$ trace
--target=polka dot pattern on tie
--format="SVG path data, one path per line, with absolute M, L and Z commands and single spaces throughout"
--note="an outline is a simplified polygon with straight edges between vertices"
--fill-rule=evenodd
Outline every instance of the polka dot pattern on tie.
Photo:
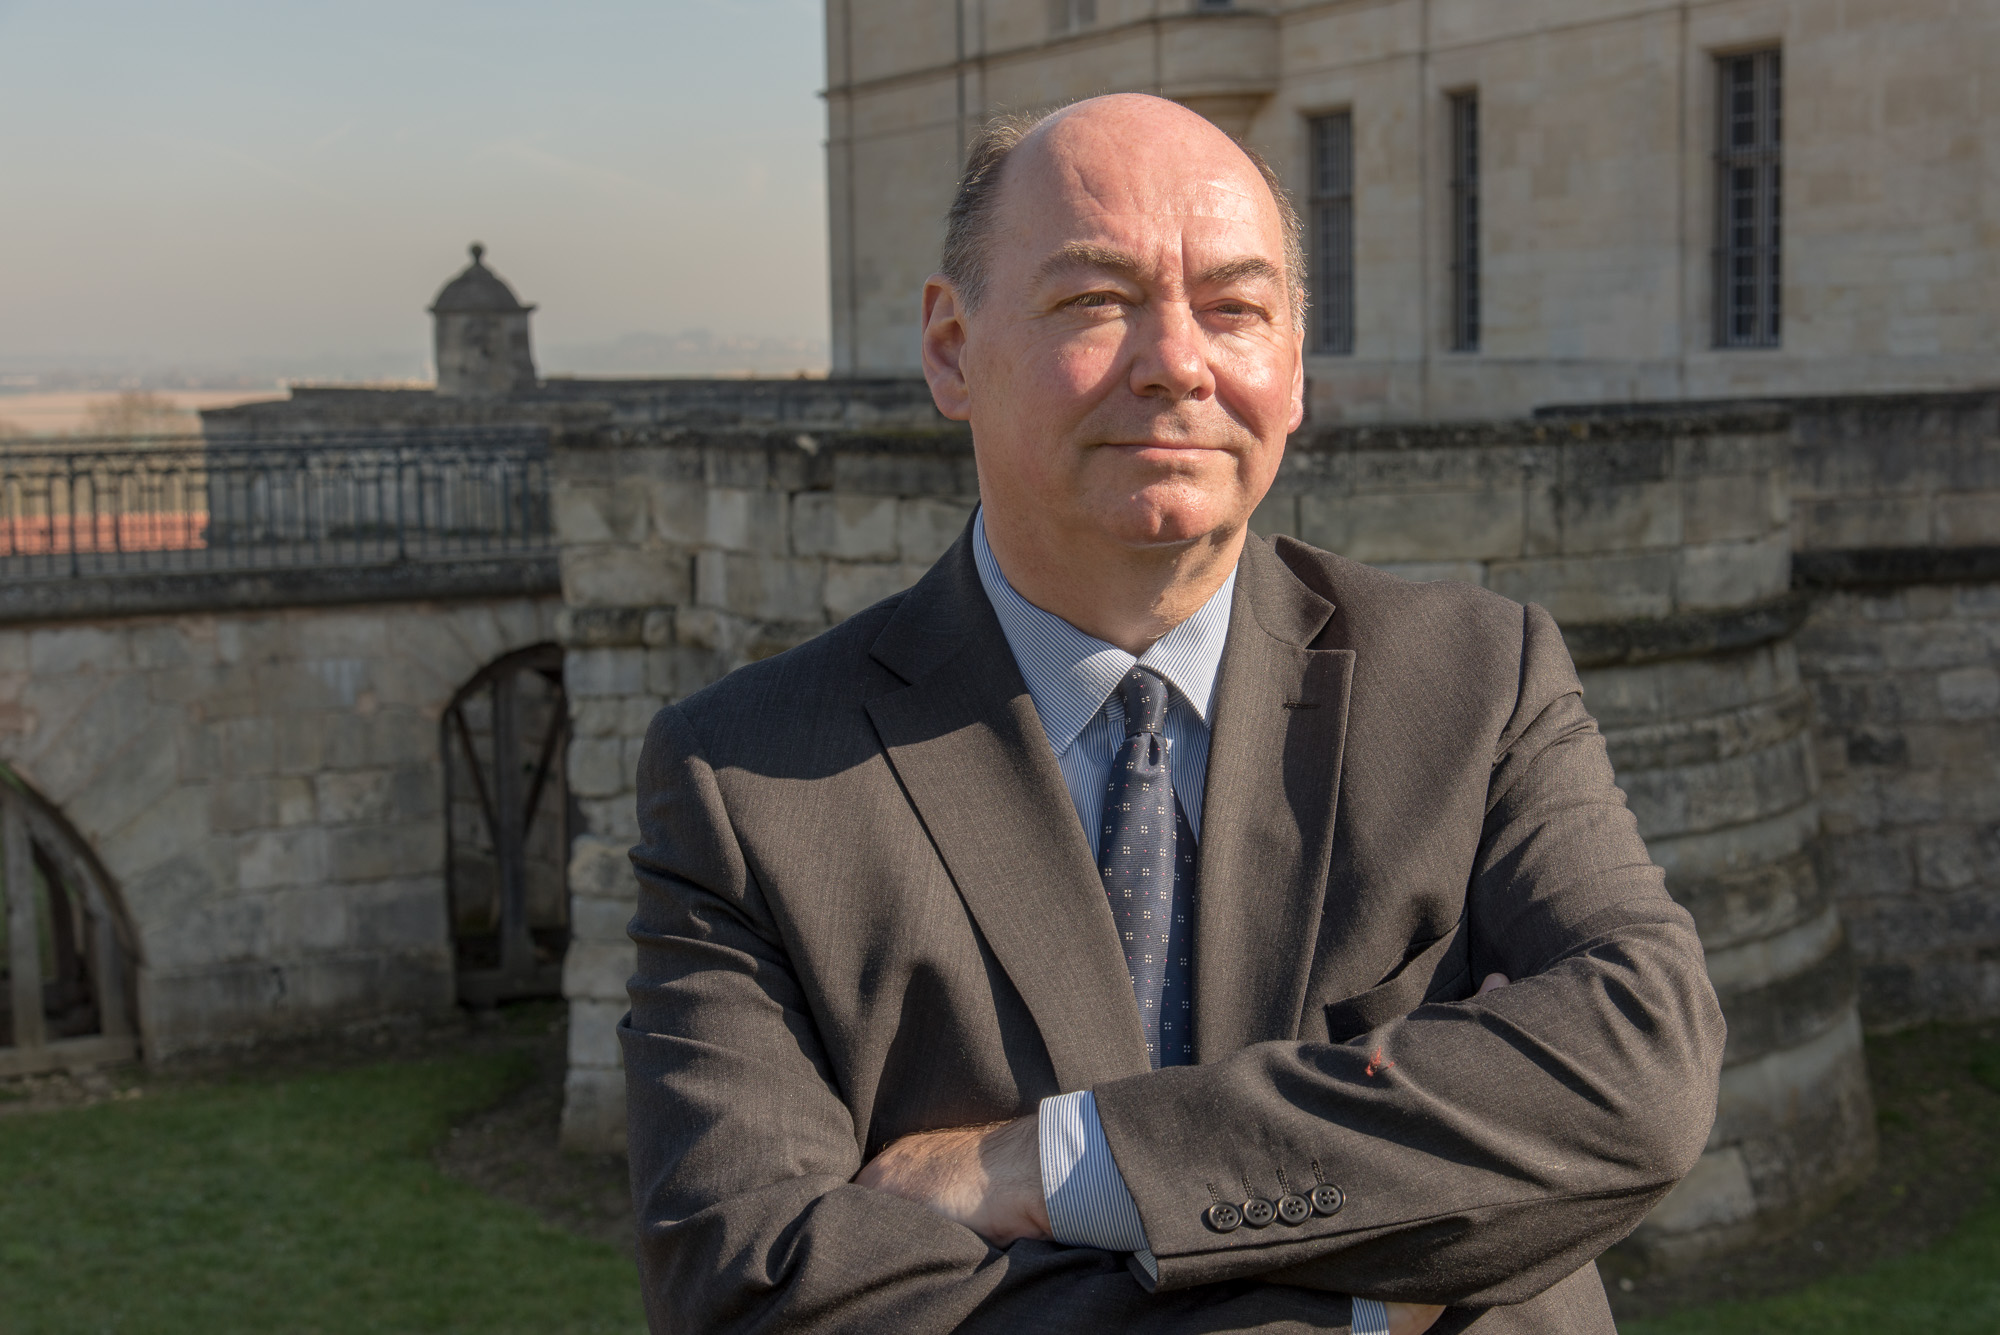
M 1191 997 L 1191 911 L 1195 882 L 1195 839 L 1173 790 L 1164 725 L 1170 698 L 1168 683 L 1147 668 L 1134 666 L 1118 686 L 1125 714 L 1126 737 L 1113 759 L 1104 806 L 1098 865 L 1130 974 L 1150 1057 L 1154 1066 L 1189 1064 L 1193 1059 Z

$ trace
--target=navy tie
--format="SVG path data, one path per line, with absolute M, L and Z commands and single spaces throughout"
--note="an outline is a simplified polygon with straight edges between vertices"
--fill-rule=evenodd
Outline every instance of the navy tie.
M 1168 684 L 1153 671 L 1135 665 L 1118 686 L 1125 713 L 1126 737 L 1114 756 L 1103 810 L 1099 865 L 1132 982 L 1150 1058 L 1155 1067 L 1192 1064 L 1191 937 L 1195 839 L 1174 794 L 1164 726 L 1169 700 Z

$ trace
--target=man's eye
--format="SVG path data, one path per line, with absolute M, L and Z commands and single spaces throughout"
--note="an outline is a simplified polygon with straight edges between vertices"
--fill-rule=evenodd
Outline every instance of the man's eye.
M 1069 304 L 1074 307 L 1089 308 L 1099 308 L 1106 307 L 1116 304 L 1118 299 L 1114 294 L 1098 292 L 1096 293 L 1087 293 L 1072 299 Z

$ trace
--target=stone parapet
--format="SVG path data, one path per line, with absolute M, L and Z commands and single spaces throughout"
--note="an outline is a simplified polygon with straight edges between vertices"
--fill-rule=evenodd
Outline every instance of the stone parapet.
M 1819 824 L 1809 703 L 1792 642 L 1807 608 L 1790 590 L 1789 418 L 1779 410 L 1416 428 L 1335 428 L 1298 437 L 1254 523 L 1417 579 L 1465 579 L 1547 607 L 1565 627 L 1630 801 L 1674 894 L 1694 911 L 1731 1027 L 1723 1112 L 1701 1167 L 1641 1232 L 1640 1245 L 1657 1260 L 1684 1261 L 1795 1220 L 1855 1179 L 1874 1153 L 1849 955 L 1837 908 L 1819 883 L 1809 852 Z M 574 1022 L 564 1141 L 579 1148 L 623 1143 L 616 1049 L 609 1041 L 633 958 L 622 929 L 635 891 L 624 853 L 636 834 L 632 775 L 650 714 L 735 667 L 791 646 L 915 580 L 960 530 L 978 495 L 969 439 L 959 430 L 807 432 L 748 426 L 578 432 L 556 441 L 555 508 L 566 598 L 562 629 L 577 725 L 569 772 L 591 828 L 574 846 L 571 868 L 577 934 L 565 980 Z

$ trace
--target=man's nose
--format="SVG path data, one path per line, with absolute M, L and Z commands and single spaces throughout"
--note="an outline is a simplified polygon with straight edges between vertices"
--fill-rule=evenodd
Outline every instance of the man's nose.
M 1138 396 L 1162 398 L 1170 402 L 1207 399 L 1214 394 L 1215 379 L 1209 363 L 1206 335 L 1190 306 L 1183 303 L 1165 302 L 1153 307 L 1151 319 L 1142 322 L 1131 372 L 1131 388 Z

